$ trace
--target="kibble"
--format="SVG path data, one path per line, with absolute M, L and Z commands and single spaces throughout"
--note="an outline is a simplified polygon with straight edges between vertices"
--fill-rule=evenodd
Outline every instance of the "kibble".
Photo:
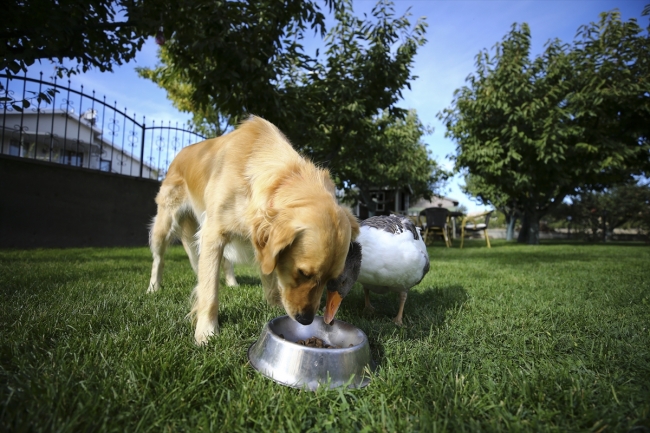
M 310 347 L 329 349 L 336 349 L 340 346 L 326 344 L 325 341 L 315 336 L 302 340 L 295 341 L 297 344 Z

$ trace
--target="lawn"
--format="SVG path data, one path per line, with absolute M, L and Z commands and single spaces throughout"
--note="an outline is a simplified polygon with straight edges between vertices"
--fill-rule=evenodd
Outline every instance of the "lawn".
M 153 295 L 146 294 L 151 259 L 147 248 L 0 251 L 0 431 L 114 432 L 161 431 L 349 432 L 472 431 L 650 431 L 650 246 L 639 244 L 546 243 L 535 247 L 494 241 L 492 250 L 477 240 L 464 249 L 430 246 L 431 270 L 406 301 L 404 329 L 391 323 L 398 306 L 396 295 L 374 295 L 375 316 L 363 315 L 363 291 L 356 288 L 344 302 L 336 318 L 355 324 L 367 334 L 379 368 L 368 387 L 358 390 L 323 390 L 308 392 L 281 386 L 256 373 L 248 363 L 246 353 L 267 321 L 284 311 L 266 306 L 258 277 L 252 267 L 236 267 L 241 286 L 222 290 L 220 310 L 221 334 L 205 347 L 195 347 L 191 323 L 186 319 L 195 278 L 181 247 L 175 246 L 168 252 L 163 290 Z

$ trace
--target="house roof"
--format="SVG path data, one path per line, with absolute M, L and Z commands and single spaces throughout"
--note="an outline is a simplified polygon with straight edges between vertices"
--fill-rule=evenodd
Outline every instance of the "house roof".
M 426 208 L 439 206 L 447 208 L 459 206 L 459 201 L 455 199 L 450 197 L 439 196 L 433 195 L 430 201 L 423 198 L 419 199 L 417 202 L 413 203 L 409 210 L 414 210 L 418 211 L 422 210 Z

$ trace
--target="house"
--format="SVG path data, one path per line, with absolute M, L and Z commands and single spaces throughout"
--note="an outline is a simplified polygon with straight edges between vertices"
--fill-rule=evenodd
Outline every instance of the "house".
M 405 214 L 408 212 L 412 192 L 411 187 L 407 186 L 404 188 L 374 188 L 370 190 L 370 199 L 376 203 L 376 208 L 375 215 L 388 215 L 392 213 Z M 352 208 L 352 212 L 361 219 L 365 219 L 370 217 L 368 207 L 363 203 L 357 200 L 357 204 Z
M 402 188 L 374 188 L 370 190 L 371 199 L 375 202 L 377 207 L 375 215 L 380 215 L 399 214 L 403 215 L 416 216 L 424 209 L 428 207 L 441 206 L 451 209 L 457 207 L 459 202 L 449 197 L 433 196 L 431 200 L 427 200 L 422 198 L 412 204 L 413 192 L 409 186 Z M 353 213 L 361 219 L 366 219 L 369 215 L 368 209 L 363 203 L 359 202 L 352 208 Z
M 122 141 L 119 145 L 106 138 L 104 132 L 97 124 L 97 112 L 89 109 L 79 116 L 71 110 L 55 109 L 40 109 L 21 112 L 6 110 L 0 113 L 0 154 L 15 156 L 133 176 L 155 179 L 159 178 L 159 170 L 147 164 L 140 164 L 141 137 L 142 131 L 140 126 L 108 122 L 109 128 L 113 125 L 113 130 L 126 129 L 118 134 L 114 134 L 117 140 Z

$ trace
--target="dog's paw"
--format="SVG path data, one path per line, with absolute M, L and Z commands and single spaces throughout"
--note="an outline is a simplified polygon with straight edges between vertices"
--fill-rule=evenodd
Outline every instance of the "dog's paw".
M 215 336 L 219 334 L 219 330 L 218 323 L 209 319 L 205 317 L 197 317 L 197 321 L 195 331 L 195 341 L 198 346 L 201 346 L 207 343 L 210 337 Z
M 147 290 L 147 293 L 153 293 L 158 291 L 161 287 L 162 286 L 158 283 L 152 282 L 151 281 Z
M 195 333 L 195 344 L 198 346 L 202 346 L 207 344 L 209 339 L 214 336 L 218 336 L 218 329 L 213 332 L 208 334 L 209 333 L 203 333 L 201 334 Z
M 238 287 L 239 285 L 237 279 L 233 277 L 232 279 L 227 277 L 226 280 L 226 282 L 227 286 L 232 287 Z
M 195 334 L 195 344 L 198 346 L 203 346 L 207 344 L 209 338 L 210 337 L 204 334 L 199 336 Z

